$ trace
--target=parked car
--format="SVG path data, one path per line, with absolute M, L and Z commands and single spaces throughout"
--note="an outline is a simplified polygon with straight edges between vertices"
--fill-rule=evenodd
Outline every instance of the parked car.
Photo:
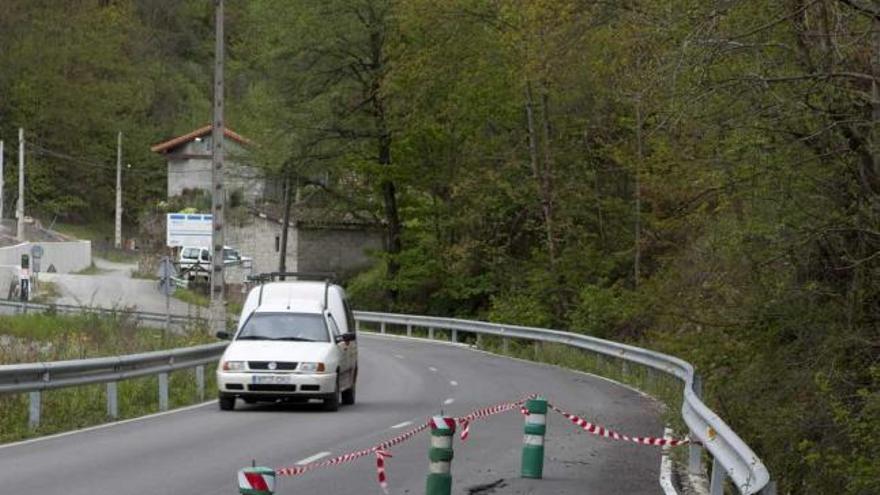
M 210 272 L 210 266 L 212 262 L 212 254 L 210 248 L 200 247 L 186 246 L 181 248 L 178 260 L 178 264 L 181 271 L 191 269 L 194 265 L 199 265 L 203 269 L 192 273 L 188 276 L 191 279 L 198 276 L 208 276 Z M 242 257 L 237 249 L 228 246 L 224 246 L 224 265 L 240 264 L 247 268 L 251 266 L 252 262 L 252 258 L 248 257 Z
M 218 337 L 233 339 L 221 358 L 217 371 L 220 410 L 233 410 L 238 397 L 248 403 L 263 401 L 304 401 L 321 398 L 326 410 L 335 411 L 343 404 L 355 404 L 358 372 L 357 345 L 354 317 L 342 287 L 326 282 L 304 281 L 281 281 L 265 283 L 253 288 L 245 301 L 236 331 L 231 337 L 227 332 L 218 332 Z

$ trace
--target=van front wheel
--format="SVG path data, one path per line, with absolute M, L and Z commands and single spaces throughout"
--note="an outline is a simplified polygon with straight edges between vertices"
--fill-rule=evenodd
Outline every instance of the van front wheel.
M 342 399 L 342 393 L 340 389 L 339 379 L 337 377 L 336 384 L 334 393 L 330 396 L 324 399 L 324 411 L 335 412 L 339 410 Z
M 235 405 L 235 400 L 236 400 L 235 396 L 229 396 L 221 395 L 218 400 L 220 410 L 227 411 L 233 410 Z
M 343 405 L 351 405 L 355 404 L 356 398 L 356 380 L 357 374 L 356 370 L 354 374 L 355 378 L 352 383 L 350 388 L 342 392 L 341 396 L 341 400 Z

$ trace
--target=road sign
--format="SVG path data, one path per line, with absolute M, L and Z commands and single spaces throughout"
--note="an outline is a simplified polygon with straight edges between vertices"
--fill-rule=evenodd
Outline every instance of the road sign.
M 44 249 L 41 245 L 34 244 L 31 249 L 31 253 L 32 257 L 36 260 L 38 260 L 42 257 L 44 253 Z
M 168 257 L 164 257 L 160 262 L 159 271 L 160 280 L 159 285 L 159 289 L 167 296 L 173 294 L 175 287 L 171 278 L 177 274 L 174 265 Z
M 212 244 L 212 228 L 213 216 L 210 214 L 197 214 L 169 213 L 166 218 L 166 245 L 170 247 L 177 247 L 186 246 L 211 248 Z

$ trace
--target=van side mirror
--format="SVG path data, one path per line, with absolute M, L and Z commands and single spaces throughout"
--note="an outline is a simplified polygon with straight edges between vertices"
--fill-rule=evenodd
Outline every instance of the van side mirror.
M 231 339 L 231 335 L 228 332 L 224 331 L 219 331 L 216 333 L 216 337 L 220 339 L 227 340 Z

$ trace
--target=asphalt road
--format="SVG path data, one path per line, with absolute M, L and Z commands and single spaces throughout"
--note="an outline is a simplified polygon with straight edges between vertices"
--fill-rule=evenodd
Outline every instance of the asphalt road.
M 138 267 L 134 264 L 113 263 L 99 258 L 93 258 L 94 263 L 101 273 L 89 275 L 46 273 L 40 275 L 41 280 L 49 281 L 55 283 L 60 293 L 55 303 L 70 305 L 80 305 L 120 309 L 131 308 L 145 312 L 166 313 L 166 298 L 158 289 L 158 281 L 152 280 L 131 278 L 131 271 Z M 200 309 L 171 297 L 169 303 L 171 314 L 180 315 L 196 314 Z
M 134 494 L 227 495 L 237 493 L 235 472 L 253 461 L 271 467 L 294 465 L 305 458 L 327 457 L 366 448 L 417 425 L 440 410 L 459 417 L 476 408 L 516 399 L 527 393 L 539 393 L 568 410 L 604 426 L 634 435 L 662 435 L 658 404 L 636 392 L 604 380 L 548 366 L 502 358 L 455 346 L 362 335 L 360 341 L 360 374 L 357 404 L 333 413 L 322 412 L 317 405 L 282 406 L 237 404 L 235 412 L 220 412 L 215 402 L 191 409 L 64 436 L 0 448 L 0 493 L 54 495 Z M 660 449 L 601 439 L 579 431 L 558 415 L 549 414 L 544 480 L 523 480 L 518 478 L 524 418 L 514 411 L 473 423 L 468 442 L 455 441 L 453 494 L 659 494 Z M 374 458 L 366 457 L 352 463 L 312 472 L 296 478 L 279 478 L 276 494 L 382 494 L 376 480 Z M 424 494 L 429 437 L 424 433 L 393 449 L 387 467 L 391 494 Z

